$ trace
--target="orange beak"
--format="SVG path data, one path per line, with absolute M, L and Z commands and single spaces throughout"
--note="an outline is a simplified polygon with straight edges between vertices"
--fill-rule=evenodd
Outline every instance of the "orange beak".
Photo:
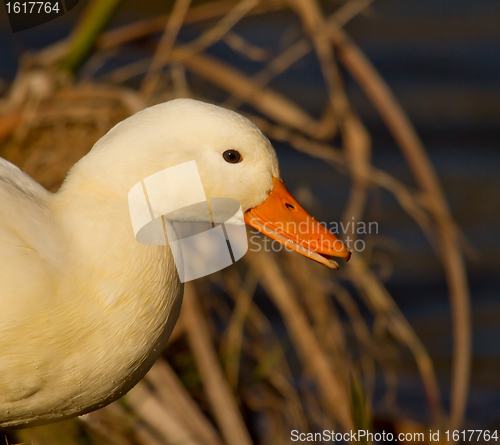
M 334 256 L 349 260 L 351 253 L 344 243 L 306 212 L 295 199 L 281 181 L 273 176 L 273 187 L 272 191 L 263 203 L 245 212 L 245 222 L 250 226 L 284 245 L 309 258 L 334 269 L 338 269 L 338 263 L 328 257 Z

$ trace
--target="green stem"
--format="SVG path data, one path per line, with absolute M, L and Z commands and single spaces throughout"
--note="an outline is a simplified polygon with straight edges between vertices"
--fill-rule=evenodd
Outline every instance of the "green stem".
M 70 47 L 66 56 L 60 63 L 60 68 L 66 71 L 74 72 L 82 62 L 91 49 L 100 33 L 112 16 L 117 6 L 121 0 L 91 0 L 79 22 L 69 38 L 70 43 Z

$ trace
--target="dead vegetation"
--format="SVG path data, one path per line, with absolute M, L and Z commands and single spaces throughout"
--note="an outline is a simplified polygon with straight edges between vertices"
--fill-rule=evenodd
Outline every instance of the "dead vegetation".
M 101 32 L 95 14 L 112 14 L 112 5 L 99 11 L 94 1 L 70 38 L 41 52 L 24 56 L 17 78 L 0 101 L 0 155 L 12 161 L 52 191 L 57 190 L 70 166 L 83 156 L 114 124 L 144 107 L 176 97 L 191 97 L 213 101 L 199 85 L 211 84 L 226 93 L 222 105 L 244 112 L 272 139 L 321 160 L 351 178 L 351 189 L 342 220 L 364 221 L 369 189 L 382 188 L 390 192 L 426 235 L 443 266 L 448 284 L 452 311 L 454 346 L 450 413 L 444 412 L 432 362 L 424 347 L 364 255 L 355 255 L 340 273 L 331 273 L 297 255 L 249 252 L 238 265 L 186 286 L 183 311 L 163 359 L 156 363 L 143 381 L 120 401 L 76 421 L 18 432 L 15 438 L 39 444 L 70 443 L 85 435 L 95 444 L 287 444 L 292 431 L 371 429 L 375 375 L 383 375 L 386 383 L 385 405 L 396 415 L 397 361 L 403 347 L 413 354 L 426 392 L 429 414 L 428 427 L 456 428 L 462 423 L 467 397 L 470 357 L 469 295 L 458 230 L 451 216 L 434 169 L 415 130 L 383 79 L 343 29 L 343 24 L 369 9 L 371 0 L 348 0 L 327 17 L 316 0 L 217 0 L 194 4 L 189 0 L 176 0 L 169 14 Z M 339 65 L 355 79 L 386 123 L 411 169 L 418 189 L 414 190 L 371 164 L 371 137 L 346 95 Z M 316 119 L 297 103 L 270 87 L 268 83 L 313 51 L 322 69 L 326 101 L 322 115 Z M 245 17 L 275 14 L 283 9 L 294 12 L 302 24 L 302 35 L 277 53 L 250 43 L 232 29 Z M 242 57 L 262 63 L 262 69 L 253 76 L 205 52 L 207 48 L 221 40 Z M 128 45 L 138 41 L 147 42 L 152 48 L 150 56 L 99 75 L 100 68 Z M 197 23 L 204 31 L 192 42 L 180 43 L 176 37 L 183 26 Z M 279 328 L 253 297 L 264 294 L 280 318 Z M 140 79 L 137 89 L 127 86 L 130 79 Z M 339 135 L 342 147 L 333 146 L 331 141 Z M 370 322 L 361 312 L 370 311 Z M 80 64 L 89 50 L 90 57 Z

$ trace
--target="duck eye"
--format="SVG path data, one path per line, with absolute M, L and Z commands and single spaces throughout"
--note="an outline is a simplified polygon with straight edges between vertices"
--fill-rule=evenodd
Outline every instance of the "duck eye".
M 242 157 L 240 153 L 238 151 L 234 150 L 230 149 L 232 150 L 227 150 L 223 153 L 223 157 L 226 162 L 234 164 L 242 161 Z

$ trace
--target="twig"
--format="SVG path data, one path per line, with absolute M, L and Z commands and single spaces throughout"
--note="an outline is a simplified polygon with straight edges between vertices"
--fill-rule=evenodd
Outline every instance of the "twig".
M 225 341 L 223 341 L 222 354 L 226 359 L 226 372 L 229 383 L 234 390 L 237 387 L 241 350 L 243 339 L 243 334 L 245 322 L 251 307 L 253 295 L 259 281 L 259 277 L 250 271 L 247 276 L 243 285 L 236 299 L 235 307 L 227 328 L 225 336 Z
M 326 32 L 325 23 L 319 4 L 316 0 L 289 0 L 289 4 L 297 13 L 302 22 L 303 26 L 311 39 L 319 61 L 321 66 L 326 86 L 336 119 L 340 122 L 340 127 L 343 127 L 342 122 L 347 114 L 351 112 L 350 105 L 344 90 L 337 65 L 333 56 L 333 50 Z
M 314 329 L 318 338 L 322 339 L 322 343 L 329 353 L 332 365 L 337 369 L 341 369 L 346 372 L 350 369 L 345 333 L 342 328 L 340 320 L 332 304 L 323 282 L 319 280 L 311 280 L 311 276 L 315 273 L 315 269 L 317 265 L 298 255 L 287 255 L 286 258 L 290 277 L 301 291 L 301 300 L 303 305 L 307 310 L 310 315 Z M 316 274 L 320 278 L 324 278 L 321 274 L 322 270 L 317 270 Z M 347 375 L 344 376 L 347 382 Z
M 250 60 L 263 62 L 271 58 L 270 53 L 268 50 L 256 46 L 250 43 L 242 37 L 234 32 L 228 32 L 223 40 L 232 50 Z
M 328 144 L 310 140 L 285 128 L 274 125 L 264 119 L 248 113 L 244 114 L 251 120 L 269 137 L 276 140 L 288 143 L 297 150 L 324 161 L 337 168 L 341 172 L 346 173 L 347 161 L 341 151 Z M 371 165 L 366 174 L 366 179 L 372 183 L 387 190 L 393 194 L 402 208 L 415 220 L 426 236 L 431 246 L 438 253 L 436 245 L 436 239 L 430 219 L 418 201 L 412 194 L 404 184 L 385 172 L 372 166 Z
M 218 86 L 238 96 L 242 95 L 247 98 L 248 91 L 256 91 L 250 102 L 255 108 L 278 122 L 299 130 L 308 135 L 314 135 L 319 124 L 299 106 L 284 96 L 269 88 L 262 89 L 248 78 L 245 74 L 233 67 L 210 56 L 203 54 L 196 54 L 186 57 L 187 53 L 179 48 L 174 48 L 172 55 L 172 61 L 182 61 L 186 68 Z
M 204 445 L 221 445 L 222 443 L 216 430 L 201 411 L 168 363 L 164 360 L 160 358 L 153 366 L 146 376 L 146 380 L 153 385 L 159 398 L 165 406 L 170 406 L 172 410 L 176 413 L 182 423 L 191 430 L 192 434 L 200 440 Z
M 434 414 L 433 419 L 442 419 L 440 398 L 439 391 L 432 363 L 425 349 L 411 327 L 406 321 L 381 283 L 366 267 L 360 257 L 358 262 L 351 260 L 350 264 L 355 264 L 356 273 L 351 273 L 351 278 L 354 284 L 363 284 L 362 288 L 370 298 L 374 298 L 377 302 L 375 307 L 379 309 L 390 310 L 389 317 L 394 316 L 394 325 L 395 333 L 403 342 L 409 346 L 415 356 L 427 392 L 429 406 Z M 270 124 L 263 120 L 251 118 L 257 120 L 262 130 L 271 137 L 276 137 L 280 140 L 286 140 L 292 147 L 333 164 L 346 165 L 346 161 L 341 152 L 326 144 L 312 141 Z M 393 178 L 388 182 L 389 175 L 371 166 L 366 172 L 368 176 L 364 178 L 386 188 L 393 192 L 404 209 L 409 210 L 410 215 L 416 216 L 416 223 L 424 222 L 423 228 L 426 227 L 425 218 L 422 211 L 416 202 L 406 190 L 404 186 Z
M 328 20 L 332 20 L 338 25 L 336 26 L 342 27 L 358 15 L 366 10 L 371 4 L 375 0 L 351 0 L 344 3 Z
M 461 425 L 465 414 L 470 374 L 471 354 L 471 314 L 468 284 L 464 262 L 457 237 L 457 231 L 435 171 L 421 141 L 406 114 L 393 95 L 386 83 L 363 53 L 348 37 L 345 32 L 330 22 L 329 27 L 329 35 L 337 50 L 339 59 L 358 82 L 381 115 L 407 160 L 415 178 L 424 192 L 431 212 L 435 219 L 441 247 L 441 259 L 445 268 L 451 303 L 454 341 L 453 352 L 450 428 L 455 429 Z
M 121 0 L 93 0 L 86 8 L 83 16 L 69 38 L 69 47 L 65 56 L 60 63 L 61 68 L 65 70 L 72 71 L 78 67 L 95 43 L 98 36 L 111 17 Z
M 272 255 L 265 253 L 260 255 L 247 255 L 245 258 L 250 264 L 254 268 L 262 274 L 262 284 L 280 311 L 297 350 L 305 365 L 314 375 L 320 388 L 321 396 L 325 403 L 326 407 L 335 417 L 346 432 L 352 430 L 353 426 L 350 414 L 350 399 L 345 387 L 333 373 L 313 333 L 307 320 L 295 299 L 294 293 L 282 274 Z
M 365 263 L 360 256 L 354 254 L 349 264 L 351 280 L 375 311 L 383 313 L 385 317 L 388 327 L 395 337 L 408 346 L 413 354 L 420 372 L 428 400 L 433 422 L 440 423 L 443 419 L 440 393 L 432 362 L 428 354 L 420 340 L 395 303 L 390 295 L 374 274 L 370 271 Z
M 310 52 L 313 48 L 308 38 L 301 38 L 296 42 L 287 48 L 275 58 L 264 68 L 252 77 L 252 80 L 262 88 L 271 82 L 271 80 L 286 70 L 291 66 Z M 347 2 L 328 18 L 329 21 L 333 21 L 340 26 L 344 25 L 371 4 L 374 0 L 359 0 Z M 247 99 L 242 98 L 238 100 L 234 96 L 230 96 L 223 105 L 232 108 L 239 108 Z M 316 136 L 316 139 L 326 139 L 333 134 L 331 132 L 325 135 Z
M 176 0 L 172 12 L 169 16 L 167 23 L 152 60 L 150 69 L 147 73 L 141 85 L 141 91 L 144 95 L 149 96 L 153 93 L 161 75 L 161 69 L 165 66 L 169 59 L 170 53 L 175 43 L 179 31 L 182 25 L 192 0 Z
M 236 402 L 222 371 L 216 352 L 210 340 L 209 330 L 203 317 L 195 291 L 191 283 L 186 283 L 183 310 L 185 314 L 185 325 L 189 344 L 195 357 L 214 416 L 226 441 L 230 444 L 250 445 L 252 442 L 249 435 Z
M 168 20 L 169 15 L 166 15 L 152 19 L 149 19 L 133 23 L 107 32 L 100 36 L 97 43 L 98 49 L 104 49 L 121 45 L 134 40 L 140 39 L 163 30 Z M 189 9 L 184 21 L 186 25 L 210 20 L 227 14 L 234 6 L 234 0 L 217 0 L 194 6 Z M 248 15 L 252 15 L 261 14 L 282 9 L 284 8 L 284 0 L 266 0 L 250 11 L 249 10 Z
M 174 411 L 161 403 L 147 387 L 144 382 L 141 382 L 129 392 L 125 398 L 126 403 L 133 408 L 135 413 L 148 425 L 159 434 L 160 434 L 167 443 L 180 443 L 188 445 L 203 445 L 187 428 L 180 420 Z
M 339 123 L 340 129 L 343 136 L 343 143 L 352 173 L 353 181 L 348 205 L 344 213 L 344 220 L 350 220 L 352 215 L 354 222 L 361 219 L 366 201 L 366 183 L 364 179 L 369 162 L 371 143 L 367 130 L 350 106 L 340 75 L 339 70 L 333 55 L 333 49 L 327 31 L 327 25 L 318 3 L 314 0 L 290 0 L 291 5 L 296 9 L 303 23 L 313 42 L 317 56 L 321 65 L 325 82 L 336 119 Z
M 293 376 L 285 357 L 286 353 L 271 323 L 265 315 L 252 300 L 248 311 L 246 320 L 249 331 L 254 327 L 258 332 L 255 339 L 252 343 L 252 354 L 258 362 L 253 374 L 261 378 L 266 378 L 287 401 L 286 405 L 294 417 L 299 430 L 306 432 L 309 430 L 300 397 L 293 383 Z M 236 303 L 240 295 L 243 286 L 236 273 L 232 273 L 228 268 L 223 283 L 224 287 Z M 275 359 L 277 353 L 280 357 L 277 363 Z M 274 363 L 269 367 L 268 365 L 271 360 Z
M 204 32 L 199 38 L 194 41 L 184 45 L 180 48 L 183 50 L 183 57 L 187 58 L 194 54 L 199 53 L 223 38 L 234 26 L 254 8 L 257 6 L 260 0 L 242 0 L 233 8 L 215 25 Z

